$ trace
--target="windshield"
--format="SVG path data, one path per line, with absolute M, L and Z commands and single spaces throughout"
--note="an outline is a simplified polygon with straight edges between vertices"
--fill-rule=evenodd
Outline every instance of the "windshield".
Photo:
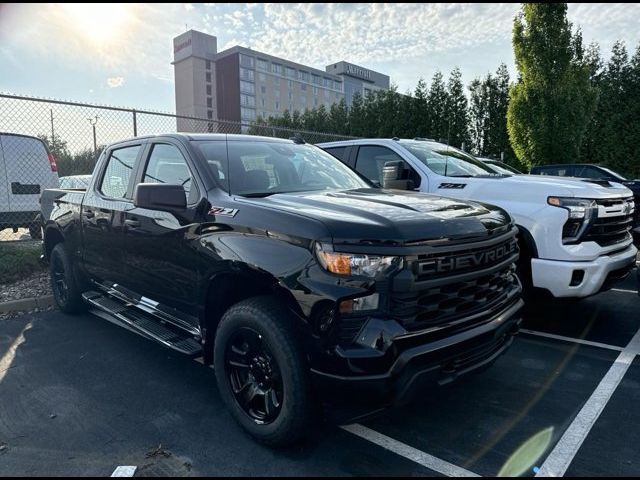
M 521 172 L 505 163 L 499 161 L 495 161 L 491 160 L 487 161 L 483 159 L 478 159 L 483 161 L 487 165 L 498 173 L 509 175 L 517 174 L 521 174 Z
M 450 177 L 464 177 L 487 176 L 493 176 L 498 175 L 490 167 L 479 161 L 470 155 L 451 147 L 442 144 L 421 142 L 401 141 L 400 143 L 430 169 L 437 174 Z
M 615 178 L 621 181 L 626 181 L 627 179 L 623 176 L 616 172 L 608 168 L 604 167 L 598 167 L 601 169 L 607 172 Z
M 214 151 L 206 142 L 198 142 L 200 148 L 221 184 L 227 184 L 230 193 L 250 197 L 260 197 L 278 193 L 286 193 L 306 191 L 370 188 L 370 185 L 357 174 L 333 156 L 312 145 L 262 141 L 229 141 L 227 144 L 228 162 L 220 162 L 218 158 L 210 158 Z

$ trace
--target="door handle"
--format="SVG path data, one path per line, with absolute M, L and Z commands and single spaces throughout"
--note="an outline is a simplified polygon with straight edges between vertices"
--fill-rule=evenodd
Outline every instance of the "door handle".
M 90 219 L 94 217 L 95 215 L 93 211 L 89 210 L 83 210 L 82 214 L 85 218 Z
M 125 226 L 132 227 L 130 228 L 135 228 L 140 227 L 140 221 L 135 219 L 126 219 L 124 222 Z

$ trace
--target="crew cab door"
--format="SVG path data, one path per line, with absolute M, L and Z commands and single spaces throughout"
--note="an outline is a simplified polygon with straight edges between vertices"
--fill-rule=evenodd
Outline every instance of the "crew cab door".
M 85 193 L 80 214 L 81 218 L 83 238 L 83 263 L 87 273 L 94 281 L 105 284 L 120 284 L 126 281 L 128 274 L 123 253 L 123 236 L 124 214 L 126 210 L 133 208 L 132 198 L 134 174 L 136 163 L 143 149 L 142 143 L 132 143 L 118 146 L 105 152 L 101 170 Z
M 169 312 L 178 317 L 180 312 L 194 317 L 185 319 L 191 323 L 195 320 L 198 305 L 196 297 L 198 263 L 201 261 L 193 241 L 196 237 L 199 226 L 199 218 L 196 207 L 205 192 L 192 173 L 194 170 L 187 160 L 189 154 L 179 144 L 164 141 L 150 144 L 142 163 L 136 183 L 163 183 L 183 186 L 187 197 L 187 210 L 174 212 L 154 210 L 137 207 L 128 210 L 124 217 L 124 253 L 129 275 L 125 286 L 135 293 L 143 297 L 145 302 L 155 307 L 169 307 L 179 312 Z

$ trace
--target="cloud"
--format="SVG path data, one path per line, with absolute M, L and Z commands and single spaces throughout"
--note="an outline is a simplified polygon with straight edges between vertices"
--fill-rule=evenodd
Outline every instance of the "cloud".
M 109 88 L 115 88 L 122 87 L 125 81 L 124 77 L 118 76 L 116 77 L 108 77 L 106 81 Z

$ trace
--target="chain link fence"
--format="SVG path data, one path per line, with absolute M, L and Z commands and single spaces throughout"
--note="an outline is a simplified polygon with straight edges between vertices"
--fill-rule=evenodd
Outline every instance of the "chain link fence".
M 114 142 L 138 136 L 167 133 L 183 132 L 204 133 L 248 134 L 288 138 L 299 135 L 309 143 L 340 140 L 348 137 L 326 133 L 295 130 L 279 127 L 270 127 L 237 122 L 198 118 L 136 109 L 0 94 L 0 241 L 25 240 L 41 237 L 39 195 L 45 188 L 83 188 L 92 172 L 96 161 L 104 147 Z

